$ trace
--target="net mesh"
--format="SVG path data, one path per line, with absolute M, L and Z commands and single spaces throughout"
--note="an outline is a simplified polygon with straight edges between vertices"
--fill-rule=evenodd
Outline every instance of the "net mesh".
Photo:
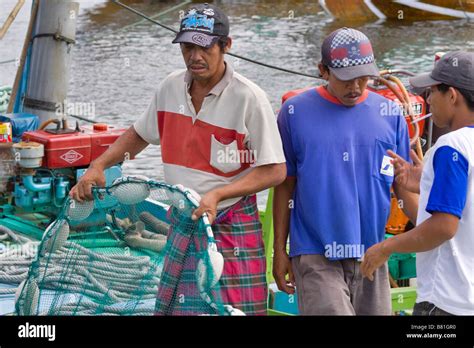
M 38 253 L 28 272 L 28 277 L 21 285 L 17 294 L 16 309 L 18 315 L 224 315 L 239 312 L 222 303 L 219 286 L 219 279 L 222 273 L 224 260 L 217 249 L 206 215 L 197 221 L 191 220 L 191 214 L 198 204 L 196 194 L 178 185 L 173 186 L 153 181 L 134 178 L 121 178 L 110 187 L 93 189 L 94 200 L 80 203 L 69 199 L 65 203 L 59 216 L 46 230 L 39 246 Z

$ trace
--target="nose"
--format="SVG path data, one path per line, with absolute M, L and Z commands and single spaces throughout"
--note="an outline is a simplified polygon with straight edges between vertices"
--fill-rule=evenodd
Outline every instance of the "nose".
M 357 79 L 350 80 L 346 82 L 346 87 L 352 91 L 357 91 L 359 86 L 360 80 L 361 79 L 355 78 Z
M 200 47 L 196 46 L 191 50 L 191 55 L 190 57 L 191 61 L 195 62 L 196 61 L 201 61 L 202 59 L 202 51 Z
M 432 92 L 430 91 L 429 90 L 428 95 L 426 99 L 427 104 L 431 104 Z

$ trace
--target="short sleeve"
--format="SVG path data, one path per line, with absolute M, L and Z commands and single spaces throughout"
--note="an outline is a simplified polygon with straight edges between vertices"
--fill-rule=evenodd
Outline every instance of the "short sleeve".
M 156 91 L 153 96 L 147 108 L 143 114 L 137 119 L 133 126 L 138 135 L 142 138 L 148 143 L 156 145 L 160 144 L 158 124 L 158 107 L 157 103 L 158 91 Z
M 426 207 L 426 211 L 431 214 L 434 212 L 441 212 L 454 215 L 461 219 L 462 212 L 466 203 L 468 186 L 468 173 L 469 167 L 468 162 L 464 156 L 457 150 L 449 146 L 442 146 L 437 149 L 434 155 L 433 160 L 434 179 L 430 193 L 428 203 Z
M 297 172 L 296 167 L 296 157 L 293 146 L 289 124 L 288 108 L 285 103 L 280 110 L 278 117 L 278 126 L 283 146 L 284 154 L 286 159 L 287 171 L 287 176 L 296 176 Z
M 251 113 L 250 117 L 247 120 L 246 125 L 249 135 L 248 148 L 254 152 L 256 160 L 255 162 L 255 166 L 260 166 L 268 164 L 284 163 L 285 161 L 282 145 L 277 126 L 276 117 L 268 100 L 264 100 L 257 102 Z

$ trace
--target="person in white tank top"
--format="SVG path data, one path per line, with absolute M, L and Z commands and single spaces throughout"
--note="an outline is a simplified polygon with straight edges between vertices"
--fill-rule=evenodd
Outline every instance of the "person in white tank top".
M 448 52 L 436 63 L 432 72 L 411 78 L 410 83 L 417 88 L 430 88 L 428 100 L 434 123 L 441 128 L 448 127 L 449 132 L 438 139 L 436 143 L 427 153 L 423 162 L 411 150 L 412 165 L 391 151 L 397 182 L 406 189 L 419 194 L 418 203 L 403 202 L 404 210 L 417 227 L 407 232 L 390 238 L 368 249 L 364 256 L 361 268 L 363 275 L 371 279 L 374 271 L 384 263 L 392 253 L 417 253 L 417 298 L 413 315 L 474 315 L 474 211 L 474 53 L 462 51 Z

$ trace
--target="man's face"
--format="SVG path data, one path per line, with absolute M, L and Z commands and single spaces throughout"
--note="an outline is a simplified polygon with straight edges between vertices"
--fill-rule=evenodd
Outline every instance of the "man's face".
M 202 81 L 209 80 L 218 73 L 219 67 L 223 64 L 224 58 L 224 54 L 221 50 L 218 44 L 215 44 L 209 48 L 204 48 L 200 46 L 188 43 L 181 43 L 180 45 L 183 57 L 188 70 L 192 75 L 193 79 Z
M 320 70 L 323 77 L 325 79 L 328 81 L 328 90 L 330 94 L 336 97 L 343 105 L 348 106 L 354 106 L 367 87 L 367 85 L 369 78 L 368 76 L 362 77 L 347 81 L 338 80 L 335 75 L 331 73 L 327 70 L 320 64 Z
M 441 92 L 436 85 L 430 87 L 428 91 L 429 94 L 427 100 L 428 104 L 430 104 L 430 111 L 432 114 L 432 118 L 435 125 L 440 128 L 444 128 L 449 126 L 451 122 L 452 109 L 451 96 L 452 91 L 448 91 L 445 93 Z

